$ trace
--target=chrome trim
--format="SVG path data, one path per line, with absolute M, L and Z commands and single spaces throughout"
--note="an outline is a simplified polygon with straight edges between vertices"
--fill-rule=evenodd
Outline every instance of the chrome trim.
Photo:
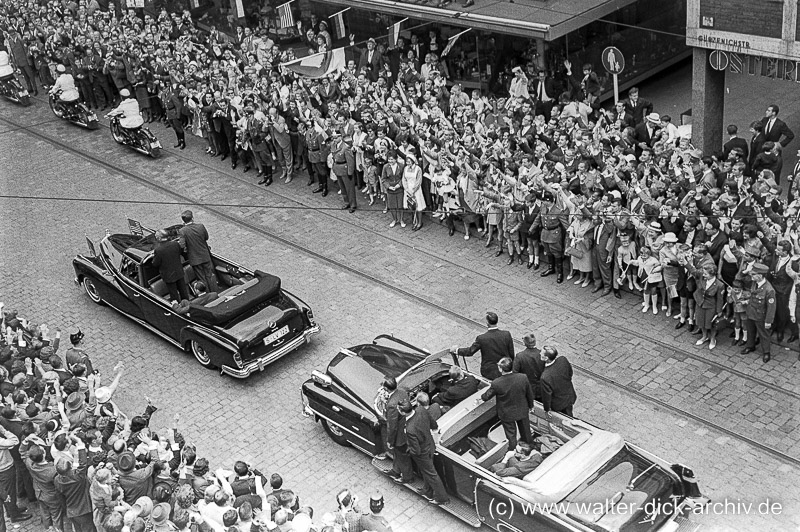
M 317 324 L 305 330 L 294 340 L 277 350 L 245 363 L 242 368 L 234 368 L 230 366 L 223 365 L 220 369 L 221 373 L 229 375 L 236 378 L 245 378 L 257 371 L 263 371 L 265 366 L 288 354 L 307 342 L 309 337 L 320 332 L 320 328 Z
M 308 405 L 307 410 L 310 416 L 312 414 L 333 424 L 345 431 L 365 442 L 370 446 L 374 448 L 375 444 L 363 437 L 357 434 L 351 430 L 332 420 L 328 417 L 321 414 L 309 406 Z M 365 452 L 367 455 L 373 456 L 372 454 L 365 451 L 360 447 L 354 444 L 354 446 Z
M 184 350 L 181 344 L 159 330 L 152 326 L 148 323 L 126 312 L 121 310 L 113 305 L 104 300 L 104 303 L 118 312 L 155 333 L 175 346 L 180 349 Z

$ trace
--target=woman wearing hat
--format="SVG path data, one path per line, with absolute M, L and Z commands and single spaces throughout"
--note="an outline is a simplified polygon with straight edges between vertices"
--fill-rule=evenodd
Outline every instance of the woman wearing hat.
M 412 211 L 412 230 L 416 231 L 422 228 L 422 213 L 425 209 L 426 205 L 422 189 L 422 171 L 417 163 L 416 156 L 409 153 L 406 157 L 406 165 L 403 172 L 402 182 L 402 186 L 405 191 L 403 199 L 403 208 L 408 209 Z M 401 213 L 401 225 L 404 226 L 403 217 Z

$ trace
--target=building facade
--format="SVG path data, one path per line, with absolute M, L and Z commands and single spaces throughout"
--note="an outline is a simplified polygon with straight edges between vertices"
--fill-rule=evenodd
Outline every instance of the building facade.
M 755 86 L 762 86 L 768 92 L 770 83 L 800 83 L 800 13 L 797 0 L 763 0 L 756 2 L 749 0 L 688 0 L 687 15 L 686 44 L 691 47 L 693 56 L 692 111 L 693 143 L 708 153 L 717 151 L 723 142 L 726 89 L 726 76 L 751 76 L 757 78 Z M 764 102 L 752 111 L 763 116 L 762 106 L 772 102 Z

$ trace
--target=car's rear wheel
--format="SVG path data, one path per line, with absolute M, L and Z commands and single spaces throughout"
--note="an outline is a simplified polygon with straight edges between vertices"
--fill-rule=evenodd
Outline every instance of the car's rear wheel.
M 352 446 L 347 440 L 344 432 L 339 426 L 329 422 L 323 419 L 321 421 L 326 432 L 333 441 L 340 445 L 347 447 Z
M 103 304 L 102 298 L 95 284 L 94 280 L 87 276 L 83 278 L 81 283 L 86 293 L 93 302 L 99 305 Z
M 210 355 L 208 353 L 203 344 L 196 340 L 190 340 L 190 350 L 196 359 L 203 367 L 210 368 L 216 367 L 212 364 Z

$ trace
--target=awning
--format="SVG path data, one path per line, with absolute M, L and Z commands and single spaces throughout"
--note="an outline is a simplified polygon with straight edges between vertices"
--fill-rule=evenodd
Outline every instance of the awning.
M 467 27 L 530 38 L 539 38 L 552 41 L 636 1 L 630 0 L 517 0 L 513 3 L 506 0 L 475 0 L 475 5 L 468 8 L 462 8 L 463 0 L 456 0 L 443 8 L 435 7 L 439 0 L 430 0 L 425 4 L 413 1 L 375 0 L 324 0 L 329 3 L 404 17 L 433 21 L 456 26 Z

